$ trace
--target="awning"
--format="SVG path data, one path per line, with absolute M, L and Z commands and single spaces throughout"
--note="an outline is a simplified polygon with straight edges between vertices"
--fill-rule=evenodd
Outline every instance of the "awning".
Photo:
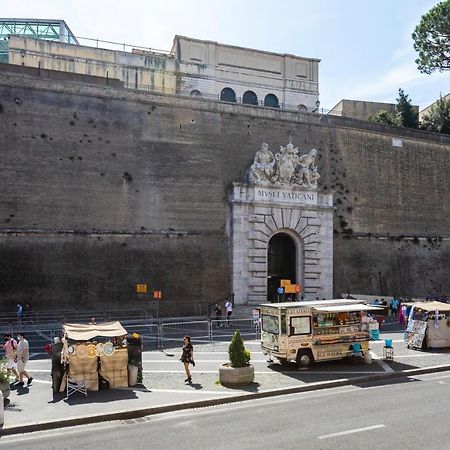
M 122 326 L 118 320 L 114 322 L 101 323 L 93 325 L 91 324 L 64 324 L 63 329 L 69 339 L 80 341 L 86 341 L 96 337 L 118 337 L 126 335 L 127 331 Z
M 314 308 L 315 311 L 322 312 L 346 312 L 369 311 L 381 311 L 385 308 L 381 307 L 363 304 L 353 304 L 351 305 L 347 305 L 325 306 L 323 307 L 319 306 Z
M 437 310 L 440 312 L 449 312 L 450 310 L 450 304 L 445 303 L 437 301 L 432 301 L 428 302 L 418 302 L 412 303 L 415 309 L 419 308 L 428 312 L 434 312 Z

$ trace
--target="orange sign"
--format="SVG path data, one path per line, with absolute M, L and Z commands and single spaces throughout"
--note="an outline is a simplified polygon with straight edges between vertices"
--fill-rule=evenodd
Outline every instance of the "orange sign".
M 139 293 L 147 293 L 148 289 L 148 288 L 147 284 L 137 284 L 136 287 L 136 292 Z
M 285 286 L 285 293 L 288 294 L 295 294 L 300 292 L 301 290 L 301 286 L 297 284 L 295 284 L 293 285 Z
M 153 293 L 153 298 L 156 299 L 161 299 L 162 297 L 162 291 L 157 291 L 156 289 Z
M 291 280 L 287 279 L 284 279 L 280 280 L 280 286 L 283 287 L 290 286 L 291 284 Z

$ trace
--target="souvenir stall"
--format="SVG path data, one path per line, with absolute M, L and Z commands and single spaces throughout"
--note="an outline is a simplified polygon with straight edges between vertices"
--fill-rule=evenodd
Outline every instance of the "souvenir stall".
M 52 365 L 53 387 L 55 391 L 63 392 L 67 389 L 67 396 L 76 391 L 85 393 L 101 389 L 125 387 L 136 384 L 137 367 L 129 367 L 129 353 L 127 337 L 127 332 L 118 321 L 98 324 L 64 324 L 63 329 L 62 345 L 60 349 L 60 361 L 55 361 Z M 134 334 L 132 339 L 136 340 Z
M 450 347 L 450 304 L 435 301 L 430 302 L 417 302 L 412 304 L 408 319 L 406 331 L 407 335 L 407 342 L 408 348 L 419 349 L 429 349 Z

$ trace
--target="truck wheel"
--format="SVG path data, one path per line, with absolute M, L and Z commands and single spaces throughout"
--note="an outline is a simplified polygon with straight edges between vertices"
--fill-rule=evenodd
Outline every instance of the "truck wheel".
M 300 366 L 307 367 L 311 365 L 314 360 L 312 355 L 310 351 L 302 351 L 297 354 L 297 365 Z

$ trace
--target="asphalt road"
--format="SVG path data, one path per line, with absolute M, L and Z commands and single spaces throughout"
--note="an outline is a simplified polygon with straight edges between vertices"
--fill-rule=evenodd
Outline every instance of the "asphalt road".
M 234 404 L 166 414 L 133 420 L 0 438 L 0 448 L 12 447 L 16 449 L 94 449 L 98 450 L 131 449 L 275 449 L 395 449 L 449 449 L 450 372 L 440 372 L 416 377 L 386 385 L 368 384 L 292 395 L 270 399 L 263 399 Z

